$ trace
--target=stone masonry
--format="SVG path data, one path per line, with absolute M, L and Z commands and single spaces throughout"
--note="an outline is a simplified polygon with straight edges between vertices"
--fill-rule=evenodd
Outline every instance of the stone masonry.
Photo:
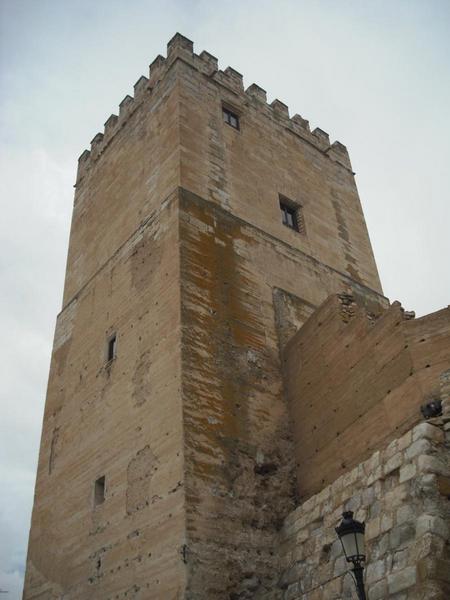
M 367 553 L 366 586 L 369 600 L 443 600 L 450 597 L 450 508 L 449 504 L 450 484 L 450 400 L 446 391 L 443 417 L 419 424 L 399 438 L 394 440 L 306 501 L 286 518 L 281 535 L 282 558 L 285 568 L 278 585 L 284 590 L 284 600 L 335 600 L 355 598 L 354 584 L 334 529 L 339 522 L 344 510 L 354 510 L 356 519 L 365 521 Z M 449 391 L 450 370 L 442 376 Z
M 351 496 L 325 494 L 346 477 L 359 512 L 375 523 L 406 467 L 418 469 L 414 477 L 398 484 L 404 491 L 404 522 L 393 521 L 392 531 L 408 522 L 408 509 L 418 516 L 443 517 L 425 498 L 413 495 L 442 436 L 428 439 L 431 425 L 411 433 L 411 447 L 422 444 L 419 457 L 408 463 L 406 446 L 388 458 L 385 439 L 376 438 L 369 452 L 380 451 L 377 474 L 390 460 L 403 462 L 370 484 L 355 466 L 361 459 L 357 446 L 345 465 L 314 464 L 326 486 L 319 494 L 305 475 L 311 470 L 311 440 L 300 428 L 310 417 L 302 384 L 302 360 L 314 370 L 314 359 L 299 351 L 298 337 L 338 297 L 349 297 L 370 313 L 397 315 L 382 292 L 347 149 L 299 115 L 290 116 L 288 107 L 278 99 L 268 104 L 265 91 L 255 83 L 244 89 L 242 76 L 233 68 L 219 69 L 217 59 L 206 51 L 196 54 L 191 41 L 177 33 L 167 44 L 167 57 L 158 56 L 134 86 L 134 97 L 127 96 L 79 158 L 62 309 L 57 319 L 44 415 L 23 600 L 280 600 L 335 576 L 335 547 L 326 552 L 309 547 L 309 563 L 293 556 L 305 549 L 291 527 L 309 511 L 319 512 L 311 540 L 321 531 L 331 544 L 330 530 L 323 528 Z M 390 590 L 396 569 L 373 550 L 370 564 L 384 560 L 380 576 L 367 572 L 373 585 Z M 398 572 L 422 585 L 426 562 L 415 565 L 409 557 L 397 557 Z M 442 316 L 426 323 L 436 330 L 431 346 L 438 354 L 447 342 L 439 332 Z M 414 403 L 405 424 L 399 416 L 398 426 L 410 429 L 422 419 Z M 359 398 L 351 393 L 342 396 L 342 412 L 349 415 Z M 337 351 L 345 333 L 338 328 L 328 344 Z M 336 421 L 329 419 L 328 441 L 336 436 Z M 319 565 L 324 578 L 314 579 L 308 569 Z M 312 498 L 298 508 L 307 485 Z M 387 349 L 396 334 L 382 336 Z M 332 384 L 326 369 L 321 371 L 322 380 Z M 433 376 L 445 368 L 433 363 Z M 370 406 L 377 407 L 384 400 L 377 396 Z

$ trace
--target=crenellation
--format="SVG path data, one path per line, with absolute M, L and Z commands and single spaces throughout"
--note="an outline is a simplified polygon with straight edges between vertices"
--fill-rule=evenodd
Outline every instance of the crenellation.
M 269 105 L 266 91 L 254 82 L 244 92 L 243 75 L 229 65 L 224 71 L 218 69 L 218 59 L 204 49 L 199 55 L 194 54 L 194 46 L 192 41 L 178 32 L 167 44 L 167 58 L 159 54 L 149 66 L 149 77 L 141 76 L 134 86 L 134 98 L 128 95 L 120 103 L 119 119 L 122 126 L 132 110 L 132 106 L 145 97 L 146 92 L 152 89 L 163 78 L 170 67 L 178 58 L 182 59 L 200 72 L 216 81 L 239 97 L 244 96 L 257 101 L 254 106 L 268 115 L 273 114 L 278 118 L 283 125 L 314 146 L 326 156 L 348 170 L 352 170 L 351 164 L 345 146 L 335 141 L 331 147 L 328 134 L 319 127 L 310 132 L 309 121 L 297 114 L 290 118 L 288 106 L 276 98 Z M 112 120 L 109 124 L 105 126 L 105 135 L 104 146 L 109 142 L 117 128 L 117 121 Z M 100 153 L 97 146 L 92 158 L 97 159 Z
M 89 160 L 91 154 L 90 150 L 86 149 L 85 149 L 79 157 L 78 162 L 85 163 Z
M 90 163 L 91 151 L 86 148 L 78 158 L 78 163 L 76 181 L 77 186 L 86 173 Z
M 141 99 L 144 94 L 150 89 L 149 86 L 149 79 L 143 75 L 137 80 L 137 81 L 134 85 L 134 96 L 135 100 Z
M 346 146 L 342 144 L 338 141 L 336 141 L 328 148 L 327 153 L 331 159 L 339 163 L 346 168 L 352 171 L 352 167 L 349 155 Z
M 312 131 L 312 135 L 318 140 L 319 144 L 322 149 L 327 149 L 330 145 L 330 143 L 329 134 L 323 130 L 318 127 L 317 127 Z
M 131 110 L 134 103 L 134 99 L 131 95 L 126 95 L 119 105 L 119 121 L 124 121 L 129 114 Z
M 219 70 L 212 75 L 213 79 L 237 95 L 243 93 L 244 88 L 242 75 L 230 67 L 226 67 L 225 71 Z
M 104 135 L 103 133 L 99 132 L 94 137 L 91 141 L 91 158 L 95 160 L 99 155 L 103 149 Z
M 274 99 L 271 103 L 270 105 L 276 115 L 281 117 L 285 119 L 289 119 L 289 110 L 288 106 L 279 100 L 278 99 Z
M 207 75 L 210 76 L 218 71 L 218 59 L 214 56 L 208 52 L 204 50 L 200 54 L 199 56 L 195 55 L 195 63 L 199 68 L 203 72 Z
M 291 118 L 291 122 L 294 126 L 294 130 L 298 130 L 299 127 L 302 132 L 311 133 L 309 123 L 309 121 L 305 119 L 298 114 L 296 114 Z
M 238 91 L 242 93 L 244 89 L 243 82 L 243 75 L 231 67 L 229 66 L 225 69 L 224 73 L 232 82 L 232 87 Z
M 193 43 L 191 40 L 179 33 L 176 33 L 167 44 L 167 59 L 172 58 L 175 56 L 181 56 L 185 54 L 190 57 L 194 56 L 193 55 Z
M 257 84 L 253 83 L 245 90 L 245 93 L 252 98 L 264 103 L 267 103 L 267 94 L 265 90 L 259 86 Z
M 114 114 L 111 114 L 110 116 L 104 124 L 104 134 L 105 146 L 114 135 L 116 131 L 118 123 L 118 115 Z
M 154 87 L 159 81 L 162 77 L 165 70 L 166 64 L 166 58 L 159 54 L 150 65 L 149 70 L 149 83 L 151 87 Z

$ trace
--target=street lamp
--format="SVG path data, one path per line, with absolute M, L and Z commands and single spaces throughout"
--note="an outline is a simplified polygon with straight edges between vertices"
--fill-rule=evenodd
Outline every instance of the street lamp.
M 335 529 L 338 536 L 341 542 L 347 562 L 353 563 L 353 572 L 359 600 L 366 600 L 366 596 L 364 587 L 363 574 L 364 568 L 363 564 L 365 560 L 365 546 L 364 539 L 365 523 L 354 520 L 352 511 L 343 512 L 343 519 L 339 526 Z

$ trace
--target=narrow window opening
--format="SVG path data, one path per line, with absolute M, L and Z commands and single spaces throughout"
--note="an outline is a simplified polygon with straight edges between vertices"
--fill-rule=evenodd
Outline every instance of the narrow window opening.
M 239 122 L 239 118 L 237 114 L 230 110 L 224 107 L 222 107 L 223 119 L 225 123 L 238 130 L 240 129 Z
M 94 490 L 94 506 L 97 506 L 101 504 L 105 501 L 105 476 L 102 476 L 95 481 Z
M 282 224 L 302 234 L 305 234 L 305 227 L 302 206 L 284 197 L 280 196 L 279 198 L 279 202 Z
M 118 335 L 114 334 L 109 338 L 107 345 L 107 360 L 108 362 L 113 360 L 116 356 L 117 342 L 117 336 Z

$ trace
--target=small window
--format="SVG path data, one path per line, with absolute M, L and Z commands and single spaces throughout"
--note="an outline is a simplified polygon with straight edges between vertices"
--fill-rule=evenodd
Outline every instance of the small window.
M 117 336 L 118 335 L 114 334 L 108 339 L 107 346 L 107 362 L 109 362 L 113 360 L 116 356 L 117 342 Z
M 282 224 L 300 233 L 305 234 L 305 228 L 302 207 L 288 199 L 280 196 L 279 202 L 281 214 Z
M 102 476 L 95 481 L 94 490 L 94 506 L 97 506 L 101 504 L 105 501 L 105 476 Z
M 240 129 L 239 124 L 239 118 L 237 114 L 228 109 L 224 107 L 222 109 L 223 115 L 223 119 L 225 123 L 238 130 Z

